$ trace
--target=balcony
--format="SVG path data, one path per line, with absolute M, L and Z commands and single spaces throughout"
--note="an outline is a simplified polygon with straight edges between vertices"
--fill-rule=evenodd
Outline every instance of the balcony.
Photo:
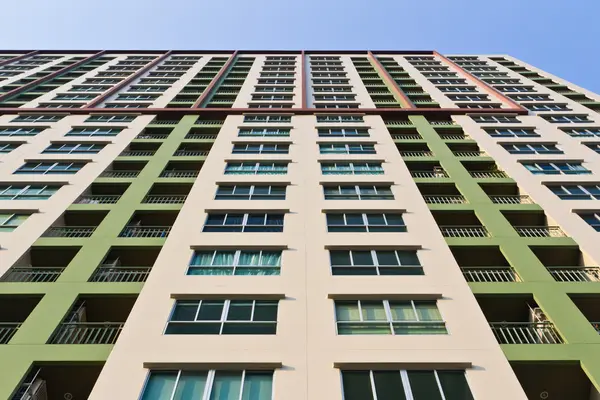
M 118 201 L 128 188 L 129 183 L 118 183 L 110 184 L 94 183 L 74 202 L 77 204 L 116 204 Z
M 427 204 L 467 204 L 467 199 L 463 196 L 462 196 L 454 184 L 440 184 L 418 183 L 417 185 L 424 199 Z
M 582 369 L 579 361 L 562 361 L 543 361 L 511 362 L 512 367 L 527 396 L 528 399 L 571 400 L 592 400 L 600 398 L 600 394 Z
M 196 178 L 202 168 L 203 162 L 199 161 L 170 161 L 158 177 L 162 178 Z
M 185 143 L 180 145 L 178 149 L 174 152 L 173 156 L 178 157 L 206 157 L 209 153 L 211 147 L 210 143 L 209 145 L 197 143 Z
M 538 306 L 531 295 L 483 295 L 477 296 L 477 300 L 499 344 L 512 345 L 547 344 L 562 344 L 563 340 L 555 328 L 552 322 L 548 320 L 542 309 Z
M 445 170 L 441 166 L 439 162 L 427 162 L 411 161 L 407 161 L 406 164 L 413 178 L 449 178 L 449 176 Z
M 138 247 L 126 246 L 128 247 L 113 247 L 100 265 L 94 272 L 89 281 L 92 282 L 145 282 L 157 258 L 160 251 L 160 247 L 152 247 L 148 246 Z
M 28 317 L 37 305 L 41 299 L 41 296 L 33 295 L 10 295 L 4 294 L 0 296 L 0 344 L 8 344 L 21 325 Z
M 105 217 L 108 211 L 66 211 L 58 220 L 54 222 L 52 226 L 43 233 L 41 237 L 66 238 L 86 238 L 91 236 L 97 227 Z
M 56 281 L 63 271 L 79 251 L 79 247 L 31 247 L 29 251 L 23 256 L 0 278 L 0 282 L 20 282 L 43 283 L 52 282 Z
M 136 296 L 82 296 L 74 304 L 65 318 L 55 331 L 50 339 L 48 344 L 114 344 L 118 337 L 136 299 Z
M 126 161 L 114 161 L 107 169 L 100 174 L 100 177 L 109 178 L 136 178 L 145 166 L 147 162 L 143 161 L 132 162 Z
M 467 282 L 519 282 L 520 278 L 516 272 L 512 269 L 500 250 L 498 246 L 451 246 L 451 250 L 455 259 L 460 267 L 463 274 Z
M 212 142 L 216 139 L 220 128 L 192 128 L 189 132 L 185 137 L 186 140 L 202 140 Z
M 473 211 L 432 211 L 432 214 L 443 236 L 449 238 L 480 238 L 489 237 L 490 235 L 486 228 L 481 223 Z
M 141 133 L 137 135 L 135 139 L 150 140 L 163 140 L 167 138 L 172 130 L 172 128 L 168 127 L 152 128 L 146 127 Z
M 124 238 L 165 238 L 167 237 L 174 222 L 177 216 L 178 212 L 162 211 L 153 211 L 149 212 L 141 211 L 137 211 L 124 229 L 120 232 L 119 237 Z
M 512 183 L 480 183 L 480 186 L 489 197 L 494 204 L 508 205 L 527 204 L 535 204 L 529 196 L 522 193 L 516 184 Z
M 600 270 L 592 259 L 584 253 L 576 246 L 530 246 L 530 248 L 539 260 L 546 268 L 556 281 L 561 282 L 596 282 L 600 281 Z
M 452 152 L 455 157 L 468 158 L 487 157 L 487 154 L 479 149 L 478 145 L 475 143 L 464 142 L 466 143 L 454 143 L 448 144 L 448 146 Z
M 570 297 L 573 302 L 590 323 L 592 328 L 600 335 L 600 295 L 596 294 L 571 294 Z
M 118 156 L 123 157 L 150 157 L 154 155 L 160 146 L 160 143 L 131 142 L 126 150 L 125 150 Z
M 567 237 L 560 227 L 554 225 L 546 216 L 543 211 L 503 211 L 502 213 L 521 237 L 536 238 L 558 238 Z
M 505 172 L 498 169 L 496 165 L 493 161 L 462 161 L 461 163 L 473 178 L 480 179 L 495 179 L 510 178 Z
M 144 198 L 142 202 L 148 204 L 182 204 L 186 201 L 187 196 L 191 189 L 192 184 L 162 184 L 155 184 Z
M 400 154 L 404 158 L 411 158 L 430 157 L 434 156 L 433 152 L 429 150 L 428 146 L 424 143 L 397 143 L 396 146 Z

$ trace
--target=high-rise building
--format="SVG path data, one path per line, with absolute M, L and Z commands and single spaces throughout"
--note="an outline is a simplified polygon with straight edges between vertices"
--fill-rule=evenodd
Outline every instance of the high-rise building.
M 430 51 L 2 51 L 0 63 L 0 399 L 21 400 L 599 400 L 600 376 L 600 106 L 600 96 L 509 56 L 444 55 Z

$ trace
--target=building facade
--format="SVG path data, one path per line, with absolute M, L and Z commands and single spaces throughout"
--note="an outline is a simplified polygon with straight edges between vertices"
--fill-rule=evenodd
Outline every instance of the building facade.
M 476 400 L 515 399 L 600 400 L 600 114 L 600 96 L 509 56 L 443 55 L 434 51 L 0 51 L 0 398 L 15 400 L 43 399 L 204 400 Z

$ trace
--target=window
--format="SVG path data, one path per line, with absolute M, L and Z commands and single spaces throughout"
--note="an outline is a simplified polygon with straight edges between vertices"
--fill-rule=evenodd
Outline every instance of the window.
M 597 231 L 600 232 L 600 213 L 587 213 L 585 214 L 580 214 L 580 217 L 593 228 Z M 0 214 L 0 222 L 2 218 Z M 1 228 L 1 221 L 0 223 L 0 230 Z
M 27 214 L 20 214 L 4 213 L 0 213 L 0 232 L 11 232 L 13 231 L 26 220 L 30 216 Z
M 354 101 L 355 99 L 355 95 L 351 94 L 353 95 L 314 95 L 315 102 L 316 101 Z
M 320 92 L 318 93 L 325 92 L 350 92 L 352 91 L 350 86 L 317 86 L 313 87 L 313 92 Z
M 570 162 L 524 162 L 523 164 L 528 170 L 534 174 L 590 174 L 591 171 L 582 166 L 581 163 L 574 162 L 568 163 Z
M 470 103 L 458 103 L 456 104 L 459 108 L 470 109 L 494 109 L 501 108 L 501 104 L 499 103 L 474 104 Z
M 35 107 L 38 108 L 80 108 L 86 105 L 84 104 L 86 103 L 40 103 Z
M 589 123 L 594 121 L 589 120 L 587 115 L 545 115 L 541 117 L 551 123 Z
M 20 115 L 15 118 L 10 122 L 20 122 L 49 123 L 56 122 L 62 119 L 64 116 L 52 115 L 39 115 Z
M 93 99 L 98 96 L 94 94 L 62 94 L 54 97 L 52 100 L 93 100 Z
M 497 137 L 539 137 L 540 135 L 535 132 L 534 129 L 526 128 L 498 128 L 494 129 L 486 129 L 486 131 L 490 136 Z
M 312 80 L 313 84 L 349 84 L 349 80 L 347 79 L 314 79 Z
M 463 84 L 467 84 L 466 80 L 462 79 L 429 79 L 430 82 L 435 85 L 444 85 L 449 84 L 447 85 Z
M 536 92 L 536 91 L 533 87 L 529 86 L 499 86 L 495 88 L 502 92 L 506 93 L 515 92 Z
M 278 301 L 274 300 L 177 300 L 167 326 L 165 334 L 203 334 L 216 335 L 239 334 L 253 335 L 262 334 L 276 334 Z
M 324 196 L 326 200 L 393 200 L 394 197 L 390 186 L 353 185 L 335 185 L 331 186 L 324 186 Z
M 327 213 L 326 216 L 328 232 L 406 232 L 406 227 L 401 214 L 383 213 Z
M 293 92 L 294 87 L 288 86 L 259 86 L 255 87 L 255 92 L 259 93 L 272 92 Z
M 320 109 L 346 109 L 359 108 L 358 104 L 354 104 L 328 103 L 317 103 L 319 104 L 315 104 L 315 108 Z
M 292 108 L 292 104 L 288 103 L 250 103 L 252 104 L 248 104 L 248 108 L 255 109 L 277 109 Z
M 290 84 L 288 85 L 294 84 L 294 79 L 258 79 L 258 84 Z
M 85 162 L 58 162 L 48 161 L 46 162 L 27 162 L 13 173 L 17 174 L 74 174 L 85 166 Z
M 195 251 L 186 275 L 279 275 L 280 273 L 282 250 L 211 250 L 209 251 Z
M 416 400 L 470 400 L 474 399 L 465 377 L 464 370 L 405 370 L 395 371 L 387 370 L 368 370 L 360 371 L 356 370 L 342 371 L 342 382 L 345 400 L 383 400 L 394 399 L 403 400 L 407 399 Z
M 95 128 L 92 127 L 88 128 L 74 128 L 64 136 L 79 136 L 83 137 L 100 136 L 115 136 L 120 133 L 124 129 L 118 128 Z
M 4 128 L 0 128 L 0 136 L 34 136 L 40 133 L 44 129 L 25 127 L 6 127 Z
M 369 174 L 383 174 L 384 172 L 381 163 L 377 162 L 321 162 L 321 170 L 324 175 L 337 174 L 352 174 L 356 175 Z
M 237 154 L 237 153 L 256 154 L 289 154 L 289 144 L 285 144 L 269 143 L 265 144 L 255 143 L 250 143 L 248 144 L 234 144 L 233 148 L 232 153 Z
M 101 151 L 105 146 L 104 144 L 84 143 L 53 143 L 44 150 L 43 153 L 54 153 L 71 154 L 84 153 L 91 154 L 95 154 Z
M 489 101 L 489 97 L 486 95 L 450 95 L 446 96 L 451 100 L 454 101 Z
M 364 122 L 363 116 L 359 115 L 316 115 L 317 123 L 339 123 L 337 122 L 343 123 Z
M 256 122 L 261 123 L 291 123 L 291 116 L 287 115 L 245 115 L 244 118 L 244 123 L 252 123 Z M 288 133 L 289 136 L 289 130 Z
M 330 250 L 330 262 L 333 275 L 423 275 L 423 270 L 418 258 L 415 250 Z
M 326 137 L 330 136 L 337 137 L 370 137 L 369 132 L 367 128 L 318 128 L 318 135 L 321 137 Z
M 429 334 L 446 334 L 447 332 L 435 301 L 391 300 L 357 300 L 353 301 L 335 301 L 337 328 L 339 335 L 389 334 L 396 335 Z
M 572 110 L 564 104 L 537 104 L 533 103 L 535 104 L 526 104 L 525 107 L 530 110 L 533 111 L 567 111 Z
M 285 200 L 286 190 L 286 186 L 272 185 L 222 185 L 218 187 L 215 199 L 218 200 Z
M 123 109 L 132 108 L 147 108 L 152 104 L 148 103 L 136 103 L 138 104 L 132 103 L 106 103 L 104 107 L 107 108 L 125 108 Z
M 88 122 L 98 123 L 99 122 L 121 122 L 126 123 L 131 122 L 137 117 L 132 115 L 93 115 L 85 120 L 86 124 Z
M 535 144 L 502 144 L 502 147 L 510 153 L 513 154 L 563 154 L 563 151 L 557 148 L 555 144 Z
M 225 174 L 234 174 L 257 175 L 287 174 L 288 164 L 287 162 L 230 162 L 226 164 Z
M 160 96 L 156 95 L 135 95 L 121 94 L 114 100 L 120 101 L 124 101 L 153 100 L 157 99 Z
M 14 150 L 20 146 L 20 143 L 0 143 L 0 154 L 7 153 L 9 153 Z
M 261 101 L 270 100 L 280 100 L 289 101 L 293 100 L 293 95 L 252 95 L 251 101 L 257 100 Z
M 131 86 L 128 90 L 127 94 L 129 94 L 133 92 L 154 92 L 161 93 L 169 89 L 169 86 Z
M 222 214 L 209 214 L 204 227 L 203 232 L 283 232 L 284 213 L 251 213 L 247 214 L 239 213 L 224 213 Z
M 474 121 L 478 122 L 491 123 L 519 123 L 520 121 L 515 117 L 510 116 L 488 115 L 482 115 L 480 116 L 474 116 L 472 117 Z
M 272 128 L 255 128 L 251 129 L 240 129 L 238 132 L 238 136 L 242 137 L 245 136 L 253 136 L 257 137 L 274 136 L 286 136 L 284 137 L 290 136 L 290 129 Z
M 600 200 L 600 184 L 583 184 L 579 185 L 571 184 L 563 184 L 556 186 L 549 186 L 549 189 L 556 195 L 560 198 L 564 200 Z
M 376 154 L 374 144 L 347 143 L 319 143 L 320 154 Z
M 0 200 L 42 200 L 49 199 L 59 188 L 59 186 L 33 185 L 20 185 L 0 185 Z
M 585 143 L 585 147 L 586 146 L 597 153 L 599 153 L 600 155 L 600 144 L 598 143 Z
M 443 92 L 475 92 L 478 90 L 473 86 L 456 87 L 454 86 L 442 86 L 438 89 Z
M 561 130 L 571 136 L 578 137 L 587 137 L 600 136 L 600 128 L 582 128 L 566 129 L 562 129 L 561 127 Z
M 545 94 L 541 95 L 540 94 L 534 95 L 524 95 L 518 94 L 520 95 L 509 95 L 508 97 L 516 101 L 546 101 L 551 100 L 548 95 Z

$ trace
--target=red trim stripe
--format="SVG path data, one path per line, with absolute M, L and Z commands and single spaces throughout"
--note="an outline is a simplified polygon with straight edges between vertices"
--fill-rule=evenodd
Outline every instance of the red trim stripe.
M 192 106 L 191 109 L 199 108 L 208 97 L 214 88 L 228 70 L 233 63 L 237 56 L 238 52 L 236 49 L 231 55 L 225 64 L 221 68 L 217 74 L 209 84 L 204 91 Z

